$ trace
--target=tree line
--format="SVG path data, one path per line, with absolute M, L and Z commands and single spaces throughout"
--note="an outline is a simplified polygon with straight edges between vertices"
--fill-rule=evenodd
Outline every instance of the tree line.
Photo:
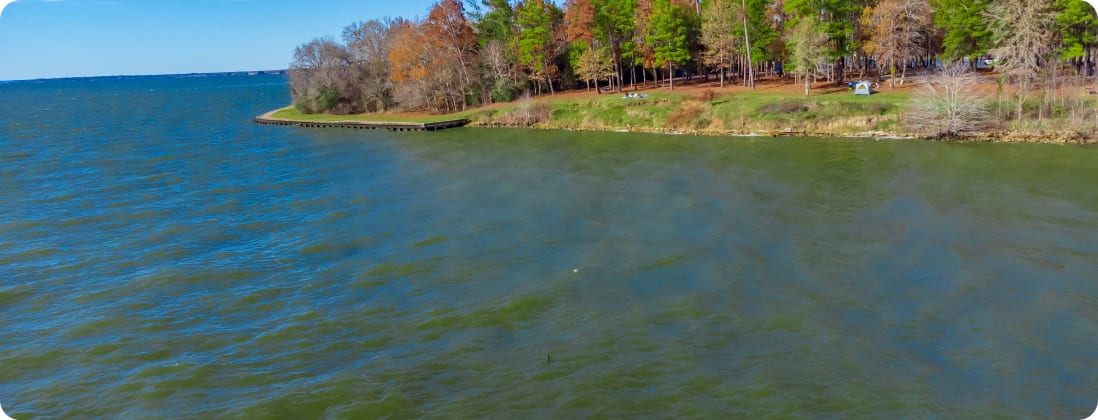
M 543 94 L 580 87 L 602 92 L 652 84 L 674 90 L 675 80 L 706 78 L 753 87 L 759 77 L 777 77 L 802 85 L 807 96 L 814 82 L 824 80 L 842 84 L 851 78 L 876 78 L 889 84 L 904 83 L 909 69 L 938 66 L 940 62 L 993 63 L 1001 76 L 1000 83 L 1013 85 L 1019 96 L 1016 113 L 1021 116 L 1025 94 L 1057 78 L 1094 75 L 1094 49 L 1098 28 L 1093 10 L 1082 0 L 567 0 L 560 6 L 549 0 L 439 0 L 423 19 L 387 18 L 354 23 L 344 28 L 341 40 L 318 38 L 295 48 L 290 68 L 291 92 L 296 106 L 305 113 L 339 113 L 384 112 L 395 109 L 452 112 L 476 106 L 513 100 L 526 93 Z

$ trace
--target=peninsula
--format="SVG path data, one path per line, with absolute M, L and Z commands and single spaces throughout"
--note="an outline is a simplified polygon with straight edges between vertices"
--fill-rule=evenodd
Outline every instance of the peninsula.
M 875 0 L 864 2 L 837 0 L 792 0 L 778 4 L 761 0 L 692 2 L 684 0 L 569 0 L 561 6 L 542 0 L 460 2 L 439 0 L 421 20 L 382 18 L 351 24 L 343 30 L 342 42 L 323 37 L 296 47 L 288 73 L 294 105 L 268 113 L 258 120 L 329 126 L 336 122 L 376 125 L 441 123 L 473 126 L 687 133 L 713 135 L 790 135 L 902 137 L 988 141 L 1095 142 L 1098 119 L 1093 11 L 1081 0 L 972 2 L 953 0 Z

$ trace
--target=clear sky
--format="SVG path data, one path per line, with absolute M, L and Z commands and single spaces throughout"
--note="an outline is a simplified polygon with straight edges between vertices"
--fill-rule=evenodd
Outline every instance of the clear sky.
M 430 0 L 54 0 L 17 0 L 5 8 L 0 16 L 0 80 L 13 80 L 81 76 L 182 73 L 282 69 L 288 67 L 294 47 L 316 37 L 328 35 L 338 38 L 346 25 L 355 21 L 390 16 L 425 16 L 434 1 Z

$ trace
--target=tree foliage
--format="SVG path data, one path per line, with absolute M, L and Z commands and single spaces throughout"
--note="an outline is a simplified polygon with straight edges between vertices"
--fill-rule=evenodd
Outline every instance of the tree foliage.
M 512 23 L 514 16 L 513 8 L 508 0 L 482 0 L 479 5 L 474 0 L 470 3 L 476 8 L 476 12 L 472 13 L 475 23 L 474 25 L 478 33 L 478 41 L 482 46 L 491 41 L 498 41 L 503 42 L 509 39 L 512 35 Z
M 635 26 L 634 14 L 639 0 L 601 0 L 595 3 L 595 31 L 597 39 L 611 50 L 618 75 L 618 82 L 619 90 L 624 77 L 621 67 L 623 60 L 628 59 L 629 64 L 633 62 L 635 57 L 635 48 L 634 44 Z
M 816 70 L 821 60 L 825 57 L 821 48 L 828 40 L 828 35 L 820 28 L 814 19 L 801 19 L 793 28 L 789 36 L 790 51 L 792 51 L 791 64 L 793 68 L 803 80 L 805 88 L 805 96 L 809 96 L 812 82 L 814 81 Z
M 774 58 L 778 55 L 772 53 L 771 49 L 773 42 L 780 36 L 773 24 L 772 16 L 768 13 L 768 9 L 772 3 L 770 0 L 746 0 L 746 12 L 747 28 L 745 33 L 743 25 L 736 25 L 733 29 L 733 34 L 736 39 L 742 40 L 749 36 L 750 40 L 752 57 L 756 60 L 764 60 Z M 746 47 L 746 42 L 738 42 L 742 53 L 747 53 L 742 49 Z M 744 7 L 738 7 L 741 11 Z
M 944 57 L 953 60 L 985 54 L 990 46 L 991 38 L 991 31 L 985 20 L 986 10 L 993 0 L 934 0 L 932 5 L 936 11 L 934 18 L 936 25 L 946 33 L 943 41 Z
M 295 48 L 294 59 L 290 66 L 291 94 L 297 107 L 304 112 L 312 113 L 327 112 L 343 114 L 363 111 L 362 102 L 359 96 L 359 90 L 355 88 L 355 81 L 358 76 L 359 67 L 355 65 L 351 52 L 344 46 L 329 38 L 319 38 Z
M 614 69 L 611 54 L 607 48 L 595 48 L 591 47 L 583 50 L 579 55 L 576 61 L 575 68 L 575 72 L 580 78 L 586 82 L 597 80 L 601 78 L 610 77 L 614 75 Z
M 593 44 L 596 38 L 595 33 L 595 7 L 591 0 L 569 0 L 565 2 L 564 23 L 566 38 L 567 42 L 582 43 L 589 45 Z
M 787 10 L 797 15 L 799 20 L 813 20 L 819 31 L 828 37 L 827 42 L 823 46 L 823 52 L 827 58 L 836 61 L 838 65 L 837 82 L 842 82 L 846 59 L 856 48 L 855 39 L 856 22 L 866 4 L 865 0 L 787 0 L 785 4 Z
M 720 72 L 720 84 L 724 86 L 724 77 L 726 70 L 730 69 L 733 55 L 737 50 L 738 44 L 736 38 L 731 36 L 739 26 L 739 19 L 733 0 L 710 0 L 703 5 L 701 30 L 702 36 L 702 42 L 707 46 L 704 56 L 706 63 L 717 67 Z
M 372 21 L 354 23 L 344 29 L 343 38 L 354 60 L 362 70 L 357 82 L 357 86 L 361 93 L 367 111 L 376 112 L 383 112 L 393 104 L 393 96 L 389 56 L 391 51 L 390 29 L 393 21 L 370 20 Z
M 560 13 L 553 4 L 544 0 L 525 0 L 517 5 L 516 24 L 518 28 L 518 58 L 520 63 L 532 72 L 535 77 L 544 78 L 551 92 L 553 92 L 552 76 L 558 71 L 553 62 L 557 55 L 557 44 L 556 32 L 560 22 Z
M 1017 87 L 1017 99 L 1016 118 L 1021 118 L 1026 94 L 1038 77 L 1044 64 L 1050 57 L 1053 50 L 1051 43 L 1055 21 L 1050 4 L 1047 0 L 999 0 L 988 8 L 986 16 L 993 30 L 993 47 L 990 52 L 996 57 L 998 70 L 1002 76 L 1014 82 Z
M 656 66 L 667 65 L 669 70 L 669 80 L 672 91 L 674 84 L 673 64 L 685 62 L 691 59 L 689 50 L 687 16 L 688 11 L 680 4 L 676 4 L 669 0 L 654 0 L 652 14 L 648 29 L 646 41 L 652 48 Z
M 895 88 L 897 68 L 904 72 L 907 67 L 905 63 L 909 58 L 917 55 L 925 39 L 925 34 L 930 24 L 931 14 L 930 6 L 927 0 L 884 0 L 875 7 L 867 7 L 863 13 L 862 23 L 869 35 L 864 47 L 866 54 L 878 57 L 878 67 L 888 66 L 891 76 L 890 85 Z
M 890 84 L 903 83 L 909 68 L 936 66 L 939 61 L 963 60 L 972 63 L 990 54 L 1002 83 L 1014 83 L 1020 119 L 1028 90 L 1045 88 L 1044 110 L 1053 110 L 1053 99 L 1064 105 L 1063 79 L 1093 74 L 1098 66 L 1098 18 L 1083 0 L 566 0 L 437 0 L 422 19 L 385 18 L 353 23 L 342 31 L 342 43 L 330 38 L 315 39 L 295 48 L 289 74 L 293 103 L 304 112 L 347 113 L 404 110 L 451 112 L 486 103 L 512 100 L 526 93 L 555 92 L 560 88 L 608 84 L 620 91 L 624 85 L 644 83 L 650 74 L 674 87 L 675 76 L 693 81 L 719 72 L 722 86 L 728 74 L 735 74 L 752 87 L 755 71 L 770 73 L 763 77 L 803 83 L 807 95 L 818 77 L 840 83 L 850 74 L 879 78 L 891 72 Z
M 1059 55 L 1062 60 L 1072 60 L 1085 57 L 1087 51 L 1095 46 L 1098 28 L 1096 24 L 1095 9 L 1082 0 L 1056 0 L 1053 6 L 1056 10 L 1055 29 L 1052 33 L 1061 35 Z

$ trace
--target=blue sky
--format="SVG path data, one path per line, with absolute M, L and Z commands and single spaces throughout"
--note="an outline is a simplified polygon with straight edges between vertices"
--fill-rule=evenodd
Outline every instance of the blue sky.
M 17 0 L 5 8 L 0 16 L 0 80 L 13 80 L 79 76 L 153 74 L 281 69 L 287 67 L 294 47 L 315 37 L 330 35 L 338 38 L 343 27 L 352 22 L 386 16 L 424 16 L 434 0 L 351 1 L 344 0 Z

